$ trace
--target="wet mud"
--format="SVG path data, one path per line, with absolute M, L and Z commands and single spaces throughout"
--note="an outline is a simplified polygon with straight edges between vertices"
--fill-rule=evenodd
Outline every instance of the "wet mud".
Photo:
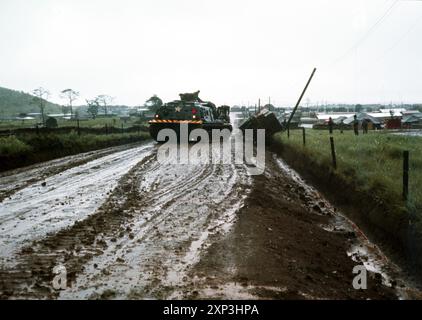
M 158 144 L 147 143 L 124 148 L 66 158 L 1 175 L 0 188 L 0 299 L 7 299 L 242 299 L 385 299 L 418 298 L 419 291 L 410 287 L 401 277 L 400 272 L 360 230 L 276 156 L 267 151 L 265 173 L 250 177 L 247 165 L 198 164 L 188 165 L 163 164 L 157 161 Z M 368 290 L 355 290 L 352 285 L 355 265 L 365 265 L 368 272 Z M 56 290 L 52 285 L 55 275 L 53 271 L 56 266 L 65 266 L 67 274 L 66 289 Z

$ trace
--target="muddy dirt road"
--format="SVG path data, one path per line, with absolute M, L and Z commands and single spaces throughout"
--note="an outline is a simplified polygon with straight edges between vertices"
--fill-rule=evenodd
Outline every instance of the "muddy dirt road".
M 40 298 L 45 299 L 121 299 L 236 298 L 363 299 L 394 299 L 410 290 L 399 280 L 398 271 L 359 231 L 352 223 L 343 217 L 317 192 L 304 182 L 279 159 L 267 152 L 265 174 L 249 177 L 247 165 L 162 165 L 156 160 L 158 145 L 146 143 L 75 156 L 4 174 L 0 178 L 0 299 Z M 370 272 L 368 291 L 353 290 L 353 267 L 364 263 Z M 54 268 L 61 265 L 67 269 L 67 289 L 56 291 L 52 285 Z

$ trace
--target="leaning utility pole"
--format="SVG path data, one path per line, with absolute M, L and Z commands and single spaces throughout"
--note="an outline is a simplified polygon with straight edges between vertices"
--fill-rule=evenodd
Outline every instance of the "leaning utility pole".
M 317 68 L 314 68 L 314 69 L 303 91 L 294 109 L 293 110 L 287 123 L 287 128 L 289 128 L 291 122 L 306 92 L 317 70 Z

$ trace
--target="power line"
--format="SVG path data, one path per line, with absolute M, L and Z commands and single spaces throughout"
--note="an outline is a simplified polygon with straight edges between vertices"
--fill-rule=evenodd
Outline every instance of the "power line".
M 357 41 L 348 51 L 333 63 L 334 64 L 335 64 L 339 62 L 345 58 L 352 52 L 360 46 L 370 35 L 384 20 L 392 11 L 396 5 L 400 0 L 394 0 L 394 1 L 382 15 L 371 27 L 364 35 L 364 36 Z
M 380 55 L 369 64 L 370 67 L 365 69 L 366 73 L 369 69 L 371 69 L 377 65 L 392 51 L 406 38 L 407 38 L 412 31 L 417 27 L 422 18 L 421 14 L 414 22 L 406 31 L 406 32 L 401 35 L 394 44 L 387 49 L 383 51 Z M 422 0 L 411 0 L 414 1 L 422 1 Z
M 422 17 L 422 15 L 421 14 L 406 32 L 395 42 L 393 46 L 390 47 L 386 50 L 383 53 L 377 60 L 379 60 L 381 59 L 391 51 L 395 49 L 399 43 L 401 43 L 410 33 L 418 24 Z M 412 0 L 415 1 L 422 1 L 422 0 Z

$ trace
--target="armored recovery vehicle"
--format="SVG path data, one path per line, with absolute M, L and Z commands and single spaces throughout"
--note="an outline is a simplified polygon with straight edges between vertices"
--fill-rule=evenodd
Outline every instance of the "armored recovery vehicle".
M 232 131 L 232 126 L 230 122 L 230 107 L 224 106 L 217 108 L 214 103 L 204 101 L 199 98 L 200 91 L 193 93 L 180 94 L 180 100 L 178 100 L 164 104 L 161 108 L 158 109 L 153 120 L 149 121 L 151 137 L 157 141 L 158 133 L 164 129 L 173 129 L 179 136 L 181 124 L 188 124 L 188 129 L 189 133 L 195 129 L 201 128 L 211 133 L 213 129 L 220 129 L 218 130 L 228 129 Z
M 239 127 L 243 132 L 247 129 L 251 129 L 256 130 L 261 129 L 265 129 L 266 141 L 270 141 L 269 140 L 273 134 L 278 132 L 283 131 L 283 125 L 279 121 L 273 112 L 266 109 L 264 109 L 257 114 L 253 115 L 248 119 Z

